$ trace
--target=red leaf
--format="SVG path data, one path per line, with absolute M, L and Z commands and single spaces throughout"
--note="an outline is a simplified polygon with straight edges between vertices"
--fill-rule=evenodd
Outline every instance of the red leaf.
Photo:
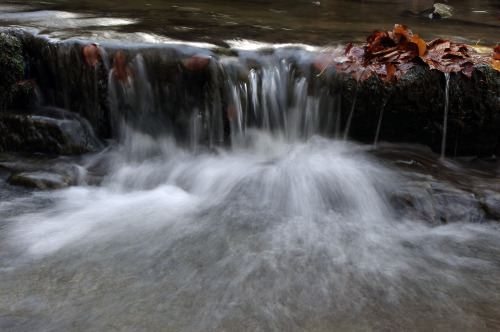
M 199 55 L 196 55 L 192 56 L 185 61 L 184 64 L 186 68 L 192 71 L 197 71 L 202 69 L 207 65 L 210 60 L 210 56 L 198 54 Z
M 113 63 L 112 68 L 114 71 L 114 76 L 123 83 L 127 82 L 129 78 L 131 75 L 130 69 L 125 65 L 125 58 L 123 54 L 118 50 L 115 55 Z
M 495 46 L 493 49 L 493 59 L 496 60 L 500 60 L 500 46 Z
M 100 51 L 97 45 L 93 43 L 85 46 L 83 50 L 84 59 L 86 63 L 94 67 L 99 63 L 101 57 L 100 55 Z

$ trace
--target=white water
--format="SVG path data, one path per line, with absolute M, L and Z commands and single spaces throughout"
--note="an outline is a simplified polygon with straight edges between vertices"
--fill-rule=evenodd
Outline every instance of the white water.
M 123 145 L 87 159 L 85 166 L 89 173 L 107 172 L 100 187 L 80 186 L 12 201 L 7 204 L 31 207 L 5 220 L 2 233 L 0 326 L 11 331 L 102 330 L 296 330 L 417 330 L 488 329 L 488 309 L 477 305 L 484 302 L 486 306 L 499 304 L 499 251 L 500 231 L 496 225 L 456 224 L 432 228 L 418 221 L 396 219 L 385 200 L 401 178 L 368 155 L 364 146 L 316 137 L 291 143 L 278 135 L 253 131 L 247 133 L 248 147 L 208 153 L 193 153 L 180 148 L 170 139 L 154 139 L 127 129 Z M 42 209 L 31 203 L 43 197 L 46 203 Z
M 445 159 L 446 147 L 447 125 L 448 120 L 449 98 L 449 91 L 450 73 L 445 73 L 445 104 L 444 113 L 442 141 L 441 150 L 441 159 Z
M 370 154 L 371 147 L 316 136 L 324 127 L 330 135 L 340 137 L 340 115 L 334 101 L 319 90 L 310 96 L 306 79 L 294 78 L 286 61 L 249 73 L 248 83 L 221 82 L 211 102 L 189 110 L 188 123 L 191 150 L 168 136 L 142 134 L 122 124 L 118 143 L 97 154 L 86 156 L 81 163 L 81 185 L 57 191 L 41 192 L 0 202 L 0 236 L 0 329 L 10 331 L 110 331 L 115 330 L 226 331 L 360 331 L 415 330 L 419 331 L 498 330 L 500 321 L 496 308 L 500 305 L 500 230 L 497 224 L 455 223 L 432 228 L 422 220 L 405 220 L 389 203 L 397 189 L 408 183 L 407 174 L 393 169 Z M 133 120 L 144 122 L 146 128 L 162 114 L 157 91 L 162 90 L 147 76 L 144 56 L 138 54 L 130 63 L 134 82 L 124 85 L 109 75 L 111 106 L 119 118 L 118 104 L 135 112 Z M 223 140 L 222 114 L 226 113 L 219 93 L 226 93 L 232 108 L 230 123 L 232 148 L 218 148 L 216 143 Z M 209 148 L 202 143 L 203 128 L 208 128 Z M 332 120 L 321 122 L 318 114 L 327 112 Z M 102 179 L 99 186 L 90 185 L 97 177 Z

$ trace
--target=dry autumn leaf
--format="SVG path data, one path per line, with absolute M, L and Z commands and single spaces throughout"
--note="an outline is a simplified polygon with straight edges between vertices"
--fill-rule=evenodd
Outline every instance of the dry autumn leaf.
M 495 47 L 491 56 L 477 52 L 473 47 L 443 39 L 435 39 L 428 44 L 416 34 L 414 34 L 408 26 L 396 24 L 393 31 L 380 32 L 375 29 L 367 38 L 367 45 L 357 45 L 349 44 L 345 52 L 346 61 L 336 62 L 333 56 L 326 58 L 318 58 L 313 65 L 323 70 L 328 66 L 336 66 L 337 71 L 351 74 L 356 80 L 363 82 L 375 73 L 383 83 L 401 79 L 412 67 L 423 62 L 428 65 L 430 69 L 438 70 L 444 73 L 461 72 L 470 79 L 478 64 L 488 64 L 500 72 L 500 46 Z
M 427 45 L 425 41 L 422 39 L 416 34 L 411 37 L 410 42 L 414 43 L 418 46 L 419 52 L 419 56 L 422 57 L 425 53 L 427 49 Z

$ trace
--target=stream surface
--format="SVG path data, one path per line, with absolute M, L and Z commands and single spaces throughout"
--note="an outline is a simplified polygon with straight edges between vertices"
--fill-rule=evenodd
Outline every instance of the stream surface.
M 109 71 L 106 84 L 115 134 L 101 150 L 76 157 L 0 154 L 0 331 L 500 331 L 500 224 L 482 209 L 478 192 L 500 193 L 499 169 L 497 160 L 443 159 L 423 146 L 378 142 L 377 147 L 341 139 L 348 128 L 340 128 L 337 91 L 332 97 L 324 87 L 309 84 L 311 56 L 306 47 L 289 49 L 275 43 L 299 43 L 311 46 L 360 41 L 375 28 L 391 29 L 394 23 L 406 23 L 424 38 L 453 37 L 456 41 L 498 43 L 498 4 L 494 1 L 455 1 L 456 19 L 433 22 L 424 17 L 401 18 L 400 13 L 413 6 L 428 8 L 427 1 L 221 1 L 13 1 L 0 2 L 0 26 L 23 27 L 40 35 L 36 45 L 48 57 L 29 63 L 29 72 L 37 76 L 39 98 L 32 107 L 45 117 L 57 111 L 66 118 L 75 97 L 80 108 L 97 109 L 98 70 L 110 69 L 112 60 L 105 54 L 124 49 L 133 80 L 121 82 Z M 14 163 L 32 171 L 46 168 L 71 170 L 74 185 L 58 190 L 37 190 L 7 184 Z M 154 74 L 167 68 L 169 58 L 202 53 L 213 55 L 205 72 L 228 74 L 210 86 L 178 66 L 168 77 Z M 102 67 L 94 71 L 82 66 L 72 66 L 71 55 L 88 41 L 101 41 Z M 183 132 L 172 135 L 164 121 L 173 101 L 183 116 Z M 276 52 L 246 53 L 243 40 L 274 44 Z M 209 45 L 230 46 L 237 56 L 217 58 Z M 239 68 L 250 58 L 260 69 L 232 72 L 232 65 Z M 500 196 L 494 196 L 489 209 L 500 211 Z M 294 54 L 295 65 L 284 60 L 281 54 Z M 229 125 L 231 130 L 228 144 L 221 143 Z
M 3 198 L 0 205 L 2 217 L 0 239 L 0 326 L 4 331 L 154 330 L 187 331 L 228 330 L 232 331 L 297 330 L 331 331 L 402 330 L 429 331 L 497 330 L 500 326 L 498 311 L 500 303 L 500 225 L 485 220 L 481 223 L 458 222 L 440 226 L 429 225 L 423 220 L 400 217 L 387 201 L 407 175 L 371 153 L 371 147 L 314 136 L 304 141 L 289 141 L 277 135 L 256 131 L 248 135 L 251 142 L 244 148 L 195 153 L 179 147 L 170 139 L 153 140 L 146 135 L 130 132 L 126 143 L 80 160 L 83 179 L 86 172 L 106 172 L 100 186 L 81 185 L 55 191 L 35 191 Z
M 319 1 L 301 0 L 294 1 L 280 0 L 231 1 L 167 0 L 135 0 L 113 1 L 88 0 L 84 1 L 58 0 L 39 1 L 3 0 L 0 4 L 0 24 L 4 26 L 19 26 L 36 28 L 42 33 L 61 39 L 76 38 L 95 41 L 112 40 L 135 42 L 160 43 L 170 41 L 196 42 L 226 46 L 234 40 L 273 43 L 294 43 L 325 46 L 333 43 L 366 42 L 365 38 L 374 30 L 392 30 L 395 23 L 407 24 L 426 41 L 438 38 L 444 38 L 463 43 L 491 46 L 500 42 L 500 5 L 494 0 L 470 0 L 440 1 L 454 7 L 452 17 L 440 20 L 430 20 L 427 13 L 417 14 L 433 6 L 433 0 L 323 0 Z

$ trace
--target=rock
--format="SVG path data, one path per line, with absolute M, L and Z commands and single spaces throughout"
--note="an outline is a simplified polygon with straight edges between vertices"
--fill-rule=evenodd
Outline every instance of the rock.
M 397 212 L 399 217 L 407 218 L 413 220 L 421 220 L 428 224 L 435 226 L 440 225 L 441 221 L 438 216 L 433 204 L 430 193 L 431 188 L 429 184 L 425 182 L 410 181 L 405 183 L 397 190 L 389 195 L 389 201 L 393 207 Z
M 430 14 L 430 18 L 434 19 L 449 18 L 453 16 L 453 11 L 454 11 L 453 7 L 450 6 L 445 4 L 439 3 L 435 3 L 433 7 L 433 12 Z
M 0 82 L 0 110 L 5 108 L 19 92 L 19 86 L 17 83 L 23 79 L 24 71 L 21 42 L 18 38 L 9 34 L 2 32 L 0 35 Z
M 76 185 L 86 181 L 86 172 L 78 165 L 79 157 L 53 157 L 39 154 L 35 155 L 25 155 L 5 153 L 0 153 L 0 174 L 4 175 L 0 182 L 4 181 L 12 185 L 28 187 L 28 188 L 49 189 L 55 189 L 64 188 L 71 185 Z
M 16 185 L 35 188 L 44 190 L 47 189 L 59 189 L 67 187 L 70 185 L 70 179 L 65 176 L 60 174 L 40 171 L 36 172 L 26 172 L 16 173 L 9 177 L 8 182 L 12 185 Z
M 96 150 L 102 147 L 101 143 L 95 138 L 91 127 L 87 124 L 85 120 L 75 115 L 67 114 L 71 118 L 54 118 L 46 115 L 42 112 L 35 113 L 31 112 L 22 114 L 19 110 L 14 113 L 10 112 L 4 112 L 0 113 L 0 151 L 42 153 L 61 155 L 67 155 L 78 154 Z
M 488 217 L 489 218 L 495 220 L 500 220 L 500 193 L 491 191 L 487 191 L 483 192 L 483 194 L 480 200 L 481 205 L 482 205 L 485 212 Z
M 329 78 L 331 89 L 342 90 L 341 119 L 347 119 L 353 103 L 357 103 L 349 132 L 351 138 L 364 142 L 371 143 L 375 137 L 381 106 L 385 104 L 379 140 L 391 142 L 403 142 L 424 144 L 439 153 L 441 148 L 445 102 L 445 75 L 435 70 L 431 70 L 425 66 L 414 66 L 399 82 L 384 84 L 375 76 L 360 84 L 356 95 L 356 81 L 349 75 L 343 75 L 338 78 L 334 78 L 335 73 Z M 487 157 L 500 154 L 500 104 L 498 100 L 500 93 L 500 75 L 489 66 L 479 66 L 469 79 L 460 73 L 452 73 L 450 81 L 448 127 L 446 150 L 447 154 Z M 346 127 L 344 122 L 341 127 Z

